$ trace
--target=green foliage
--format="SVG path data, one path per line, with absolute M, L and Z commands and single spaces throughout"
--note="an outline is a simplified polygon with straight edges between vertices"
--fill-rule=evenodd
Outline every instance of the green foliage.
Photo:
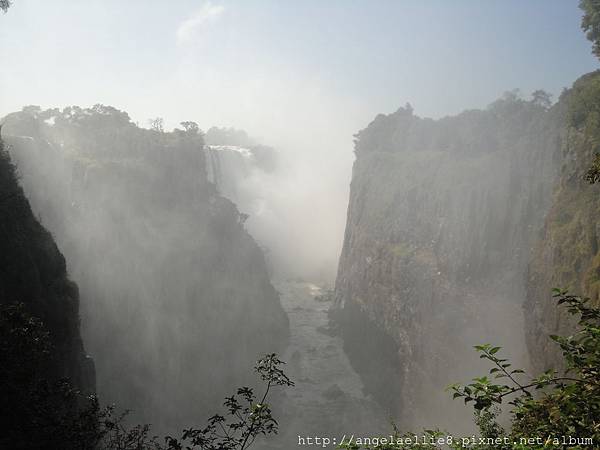
M 585 178 L 590 184 L 594 184 L 600 181 L 600 154 L 594 154 L 594 159 L 591 165 L 586 174 Z
M 151 129 L 159 133 L 163 133 L 164 131 L 164 119 L 160 117 L 156 117 L 158 118 L 150 119 L 148 121 Z
M 236 394 L 226 398 L 224 404 L 227 410 L 227 416 L 216 414 L 209 419 L 206 428 L 193 428 L 184 430 L 180 441 L 171 437 L 167 438 L 168 450 L 196 449 L 201 450 L 243 450 L 249 448 L 258 436 L 276 434 L 278 430 L 278 424 L 272 414 L 272 410 L 266 400 L 272 388 L 276 386 L 294 386 L 293 382 L 288 378 L 280 367 L 284 362 L 279 359 L 276 354 L 269 354 L 257 362 L 255 369 L 261 379 L 267 384 L 259 401 L 252 388 L 246 387 L 239 388 Z
M 600 116 L 600 77 L 596 72 L 583 77 L 576 82 L 568 93 L 568 105 L 567 124 L 572 127 L 580 130 L 585 128 L 586 133 L 589 137 L 592 131 L 594 136 L 598 136 L 598 119 Z
M 71 384 L 68 379 L 48 380 L 44 376 L 51 361 L 52 347 L 48 333 L 40 320 L 28 314 L 23 303 L 3 305 L 0 310 L 0 353 L 2 360 L 0 367 L 0 418 L 4 431 L 0 436 L 0 448 L 23 449 L 68 449 L 95 448 L 103 436 L 101 422 L 102 412 L 95 397 L 83 397 Z
M 4 11 L 2 12 L 7 12 L 8 9 L 11 5 L 11 1 L 9 0 L 0 0 L 0 10 Z
M 584 14 L 581 24 L 581 27 L 586 34 L 587 39 L 591 41 L 593 45 L 592 50 L 593 54 L 600 58 L 600 0 L 580 0 L 579 7 L 583 10 Z
M 475 439 L 451 437 L 448 442 L 448 435 L 437 430 L 425 430 L 421 435 L 425 442 L 407 444 L 405 440 L 415 433 L 401 434 L 394 428 L 393 443 L 374 445 L 343 444 L 342 449 L 376 449 L 399 450 L 419 448 L 424 449 L 441 449 L 444 443 L 451 448 L 477 450 L 506 449 L 519 450 L 543 448 L 564 449 L 578 449 L 591 448 L 590 441 L 597 445 L 600 441 L 600 309 L 590 305 L 589 299 L 571 295 L 567 291 L 555 289 L 554 294 L 558 304 L 564 306 L 570 314 L 579 317 L 578 330 L 571 336 L 550 336 L 560 347 L 567 366 L 564 375 L 551 370 L 530 378 L 522 369 L 515 369 L 507 359 L 500 356 L 501 347 L 488 344 L 474 346 L 481 358 L 488 361 L 493 365 L 486 376 L 474 378 L 471 383 L 464 385 L 456 384 L 449 387 L 455 398 L 464 400 L 465 404 L 472 404 L 475 412 L 475 421 L 481 435 Z M 511 428 L 508 433 L 497 423 L 500 407 L 506 400 L 511 407 Z M 564 441 L 562 436 L 582 439 L 586 439 L 585 443 Z
M 206 134 L 206 143 L 209 145 L 228 145 L 244 147 L 251 147 L 257 144 L 248 136 L 248 135 L 245 131 L 232 128 L 227 128 L 211 127 Z
M 500 348 L 488 345 L 476 346 L 481 358 L 490 361 L 493 366 L 489 372 L 490 377 L 475 378 L 472 383 L 464 386 L 456 385 L 451 387 L 455 398 L 463 398 L 466 404 L 472 402 L 476 410 L 488 411 L 493 404 L 501 404 L 506 398 L 510 399 L 512 419 L 511 441 L 518 442 L 529 437 L 537 436 L 552 437 L 568 436 L 591 438 L 595 443 L 600 441 L 600 309 L 589 305 L 589 299 L 571 295 L 566 291 L 555 289 L 554 295 L 560 305 L 565 305 L 569 313 L 579 317 L 578 330 L 571 336 L 550 336 L 552 340 L 559 344 L 566 363 L 566 370 L 563 375 L 550 370 L 536 377 L 525 378 L 525 372 L 520 369 L 513 369 L 507 360 L 498 356 Z M 499 384 L 494 380 L 503 380 Z
M 544 90 L 539 89 L 532 92 L 532 103 L 539 106 L 543 107 L 544 109 L 548 109 L 552 104 L 552 100 L 551 102 L 552 95 Z
M 198 134 L 200 130 L 198 125 L 196 122 L 190 121 L 185 121 L 180 123 L 180 124 L 184 129 L 187 133 L 196 134 Z
M 125 425 L 125 419 L 129 415 L 129 411 L 125 411 L 119 414 L 115 414 L 115 409 L 112 405 L 103 409 L 99 416 L 99 421 L 101 428 L 102 438 L 97 450 L 164 450 L 164 447 L 157 436 L 150 436 L 150 427 L 148 424 L 140 425 L 136 425 L 130 428 Z
M 39 319 L 30 315 L 22 302 L 0 306 L 0 354 L 2 361 L 0 365 L 0 419 L 4 431 L 0 435 L 0 448 L 48 450 L 104 449 L 109 450 L 148 450 L 161 448 L 155 437 L 149 437 L 149 425 L 126 428 L 124 419 L 128 413 L 115 414 L 115 407 L 101 407 L 96 396 L 84 396 L 66 379 L 47 379 L 46 372 L 54 351 L 49 333 Z
M 241 450 L 249 448 L 258 436 L 278 433 L 278 424 L 267 401 L 268 395 L 274 387 L 295 385 L 280 368 L 284 363 L 274 354 L 267 355 L 256 363 L 255 370 L 266 386 L 261 398 L 257 399 L 252 388 L 246 387 L 239 388 L 236 394 L 226 398 L 227 418 L 218 414 L 211 417 L 204 428 L 191 428 L 183 431 L 181 441 L 168 436 L 163 442 L 156 436 L 151 435 L 150 425 L 137 425 L 129 427 L 126 422 L 129 411 L 117 413 L 114 406 L 102 407 L 95 396 L 83 396 L 67 379 L 49 380 L 45 377 L 47 365 L 51 359 L 53 350 L 49 334 L 41 321 L 28 313 L 24 304 L 16 303 L 0 306 L 0 399 L 0 420 L 6 430 L 0 434 L 0 448 L 49 450 L 53 449 L 160 450 L 196 449 L 201 450 Z
M 600 442 L 600 309 L 589 305 L 589 300 L 570 295 L 565 291 L 555 290 L 555 295 L 560 305 L 565 305 L 570 314 L 579 316 L 578 330 L 571 336 L 551 336 L 552 340 L 559 344 L 566 362 L 566 376 L 558 376 L 554 373 L 549 372 L 534 380 L 534 389 L 550 387 L 541 397 L 534 399 L 531 395 L 523 401 L 515 411 L 514 433 L 518 435 L 532 434 L 545 435 L 564 435 L 592 437 L 595 443 Z

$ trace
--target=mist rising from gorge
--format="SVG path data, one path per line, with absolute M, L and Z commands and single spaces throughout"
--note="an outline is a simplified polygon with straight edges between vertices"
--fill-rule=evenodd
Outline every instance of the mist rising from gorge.
M 453 400 L 443 388 L 490 370 L 472 351 L 474 345 L 490 342 L 517 367 L 539 371 L 558 363 L 558 354 L 544 343 L 548 334 L 571 331 L 573 325 L 550 307 L 550 287 L 571 286 L 600 301 L 600 247 L 596 213 L 600 188 L 584 181 L 599 141 L 600 72 L 575 78 L 598 67 L 577 27 L 581 18 L 576 6 L 557 1 L 540 2 L 433 2 L 211 1 L 146 2 L 17 0 L 0 4 L 0 38 L 0 170 L 4 218 L 0 217 L 0 235 L 10 235 L 5 267 L 0 274 L 1 305 L 27 284 L 27 301 L 51 319 L 52 332 L 69 355 L 55 364 L 89 392 L 96 390 L 102 403 L 134 410 L 133 421 L 152 424 L 157 434 L 171 434 L 189 426 L 198 426 L 223 406 L 223 398 L 241 386 L 258 387 L 252 365 L 264 354 L 278 354 L 289 363 L 284 370 L 296 382 L 271 397 L 282 433 L 259 450 L 290 448 L 304 433 L 380 433 L 392 420 L 402 431 L 436 427 L 470 435 L 475 429 L 471 410 Z
M 289 323 L 270 280 L 263 253 L 245 229 L 236 205 L 218 194 L 214 185 L 207 180 L 202 136 L 196 131 L 167 133 L 139 128 L 131 123 L 126 113 L 99 104 L 92 108 L 69 108 L 62 111 L 31 108 L 5 117 L 3 131 L 34 213 L 53 234 L 66 257 L 69 274 L 78 285 L 81 296 L 82 333 L 88 353 L 95 355 L 98 393 L 106 402 L 124 404 L 136 411 L 137 420 L 153 423 L 160 432 L 175 431 L 183 422 L 191 425 L 194 417 L 206 415 L 234 385 L 241 383 L 258 355 L 284 350 Z
M 484 107 L 505 90 L 519 85 L 525 94 L 539 87 L 539 65 L 551 56 L 544 53 L 533 66 L 522 62 L 532 54 L 524 45 L 510 47 L 519 66 L 511 68 L 501 62 L 509 57 L 499 43 L 517 40 L 507 29 L 482 30 L 479 26 L 490 15 L 501 21 L 537 14 L 535 9 L 509 5 L 506 9 L 458 6 L 445 13 L 416 1 L 376 7 L 358 3 L 340 8 L 310 2 L 298 7 L 271 2 L 265 4 L 181 1 L 169 7 L 165 5 L 90 1 L 85 6 L 62 0 L 55 6 L 22 0 L 14 5 L 0 28 L 0 48 L 5 56 L 0 78 L 0 116 L 29 104 L 61 108 L 72 105 L 89 106 L 100 103 L 124 110 L 142 127 L 148 127 L 148 118 L 163 117 L 168 131 L 186 120 L 196 121 L 204 132 L 213 126 L 242 128 L 259 142 L 276 148 L 281 153 L 281 169 L 260 188 L 273 208 L 261 234 L 254 216 L 247 222 L 271 250 L 277 266 L 285 265 L 296 277 L 325 272 L 331 282 L 341 248 L 351 174 L 353 134 L 365 127 L 376 114 L 392 112 L 409 100 L 420 115 L 436 117 L 457 113 L 467 107 Z M 556 94 L 586 68 L 564 63 L 544 87 Z M 556 35 L 537 27 L 530 46 L 539 40 L 556 41 Z M 485 33 L 487 46 L 481 49 L 470 37 L 475 33 Z M 575 8 L 566 16 L 575 23 L 580 19 Z M 428 33 L 422 33 L 421 24 L 437 23 Z M 581 53 L 587 54 L 587 47 L 578 42 Z M 555 21 L 557 5 L 549 8 Z M 294 258 L 284 257 L 288 247 Z

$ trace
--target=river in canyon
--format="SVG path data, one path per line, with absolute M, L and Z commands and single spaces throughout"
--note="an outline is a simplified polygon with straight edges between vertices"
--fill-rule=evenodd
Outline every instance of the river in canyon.
M 275 288 L 280 292 L 282 304 L 290 319 L 290 338 L 289 345 L 282 358 L 287 363 L 285 370 L 296 386 L 286 388 L 275 395 L 272 400 L 274 411 L 280 426 L 279 435 L 260 444 L 258 448 L 266 450 L 297 448 L 306 437 L 330 437 L 332 449 L 334 443 L 339 443 L 344 435 L 348 438 L 352 435 L 370 436 L 389 433 L 392 427 L 389 415 L 372 399 L 363 393 L 363 385 L 344 351 L 342 339 L 334 333 L 328 315 L 331 303 L 322 288 L 309 282 L 299 281 L 275 281 Z

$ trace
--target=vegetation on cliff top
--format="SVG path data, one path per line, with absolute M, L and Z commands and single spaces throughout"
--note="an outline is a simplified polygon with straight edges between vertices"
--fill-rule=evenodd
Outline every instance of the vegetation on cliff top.
M 71 107 L 45 110 L 33 106 L 6 116 L 3 131 L 12 145 L 11 155 L 18 164 L 24 187 L 35 210 L 60 243 L 83 298 L 82 313 L 87 348 L 97 361 L 98 389 L 104 401 L 117 401 L 137 411 L 141 421 L 151 423 L 162 433 L 171 432 L 213 410 L 230 387 L 242 384 L 256 354 L 280 350 L 287 335 L 287 318 L 268 276 L 264 255 L 243 224 L 244 217 L 233 203 L 219 194 L 207 176 L 203 134 L 192 122 L 184 122 L 183 129 L 167 132 L 141 128 L 131 121 L 127 113 L 109 106 L 97 105 L 89 108 Z M 204 383 L 215 389 L 204 389 Z
M 4 423 L 16 422 L 1 439 L 13 448 L 87 448 L 134 449 L 151 448 L 221 450 L 248 448 L 257 436 L 277 432 L 277 424 L 266 401 L 272 386 L 289 386 L 293 384 L 279 367 L 282 362 L 273 354 L 257 362 L 256 370 L 267 386 L 259 401 L 251 388 L 243 387 L 225 401 L 229 419 L 221 415 L 210 417 L 207 427 L 184 430 L 181 439 L 167 437 L 165 447 L 149 434 L 149 428 L 144 426 L 127 429 L 122 422 L 122 416 L 114 417 L 112 408 L 101 409 L 95 397 L 83 398 L 68 380 L 51 381 L 42 377 L 52 345 L 42 322 L 25 311 L 24 304 L 9 304 L 0 311 L 0 350 L 5 358 L 0 366 L 0 391 L 6 403 L 2 409 Z M 493 364 L 488 375 L 476 378 L 469 384 L 452 386 L 453 396 L 473 405 L 477 424 L 486 444 L 462 442 L 452 448 L 489 449 L 586 448 L 587 444 L 565 444 L 563 437 L 584 438 L 600 443 L 600 309 L 593 304 L 600 296 L 600 257 L 593 257 L 591 266 L 582 269 L 580 254 L 567 263 L 576 274 L 584 272 L 586 288 L 592 292 L 592 300 L 560 290 L 554 292 L 559 304 L 566 306 L 569 313 L 578 318 L 578 327 L 571 336 L 550 336 L 561 348 L 567 369 L 565 375 L 550 371 L 524 381 L 525 371 L 513 368 L 507 359 L 499 357 L 501 348 L 486 344 L 475 346 L 481 358 Z M 587 182 L 594 184 L 600 180 L 600 75 L 594 74 L 573 87 L 570 99 L 568 119 L 578 148 L 585 148 L 587 158 L 581 160 L 588 168 L 577 165 L 572 178 L 567 178 L 555 210 L 558 227 L 554 238 L 566 248 L 576 248 L 582 244 L 569 241 L 579 230 L 594 222 L 590 217 L 582 218 L 582 205 L 592 212 L 599 210 L 594 191 L 590 190 L 583 200 L 577 199 L 575 187 L 580 188 L 582 169 Z M 600 1 L 584 0 L 580 3 L 585 14 L 582 26 L 594 44 L 594 53 L 600 57 Z M 508 399 L 511 406 L 512 428 L 506 432 L 497 421 L 498 406 Z M 420 445 L 390 444 L 376 445 L 378 449 L 441 448 L 436 443 Z M 547 95 L 536 91 L 531 107 L 549 107 Z M 410 121 L 413 109 L 405 108 L 400 115 Z M 437 431 L 426 430 L 425 434 L 434 438 L 443 436 Z M 9 0 L 0 0 L 0 9 L 5 11 L 10 5 Z M 198 132 L 197 128 L 186 122 L 185 132 Z M 598 252 L 595 235 L 590 245 Z M 162 134 L 162 128 L 157 125 L 153 131 Z M 358 449 L 357 444 L 344 447 Z M 568 203 L 577 206 L 570 210 Z
M 595 55 L 600 58 L 600 2 L 597 0 L 581 0 L 579 5 L 584 13 L 582 20 L 581 26 L 587 37 L 593 44 L 592 50 Z

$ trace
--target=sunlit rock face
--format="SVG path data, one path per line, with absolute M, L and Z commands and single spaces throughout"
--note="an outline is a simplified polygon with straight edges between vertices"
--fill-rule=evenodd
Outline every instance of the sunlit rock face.
M 87 348 L 96 360 L 98 389 L 101 399 L 133 410 L 137 421 L 153 423 L 157 432 L 173 432 L 197 422 L 218 409 L 225 394 L 252 379 L 253 362 L 264 353 L 281 351 L 288 336 L 288 321 L 269 278 L 262 252 L 248 232 L 236 205 L 218 193 L 217 187 L 208 179 L 203 138 L 200 133 L 177 130 L 171 133 L 142 129 L 131 123 L 126 113 L 100 105 L 89 109 L 69 108 L 62 111 L 30 109 L 7 116 L 5 128 L 26 191 L 30 197 L 34 211 L 53 234 L 65 252 L 71 277 L 80 285 L 84 336 Z
M 79 320 L 79 295 L 77 285 L 67 278 L 65 261 L 52 236 L 37 220 L 19 183 L 8 155 L 3 149 L 3 144 L 0 140 L 0 304 L 19 302 L 23 303 L 29 313 L 42 320 L 52 345 L 49 361 L 48 373 L 43 374 L 49 381 L 68 377 L 77 388 L 86 393 L 92 393 L 95 389 L 95 377 L 93 361 L 85 353 L 80 332 Z
M 350 357 L 365 381 L 367 388 L 405 424 L 458 427 L 471 420 L 465 409 L 452 403 L 443 387 L 472 377 L 482 372 L 471 346 L 489 341 L 505 347 L 508 354 L 519 363 L 527 364 L 522 306 L 526 295 L 526 272 L 532 248 L 549 206 L 564 134 L 562 124 L 563 104 L 549 108 L 508 95 L 485 110 L 473 110 L 435 121 L 414 116 L 409 106 L 389 115 L 380 115 L 356 136 L 354 165 L 346 229 L 335 290 L 336 310 Z
M 600 101 L 600 72 L 594 72 L 581 77 L 561 98 L 561 102 L 569 105 L 569 116 L 567 132 L 563 142 L 560 175 L 555 187 L 551 207 L 546 218 L 539 238 L 534 247 L 528 273 L 527 296 L 525 305 L 527 341 L 534 368 L 541 371 L 551 368 L 560 369 L 564 367 L 560 347 L 547 337 L 552 334 L 568 335 L 572 333 L 576 320 L 550 300 L 552 288 L 569 289 L 571 293 L 589 297 L 592 304 L 600 305 L 600 188 L 599 184 L 591 185 L 585 178 L 597 151 L 597 113 L 595 109 Z

